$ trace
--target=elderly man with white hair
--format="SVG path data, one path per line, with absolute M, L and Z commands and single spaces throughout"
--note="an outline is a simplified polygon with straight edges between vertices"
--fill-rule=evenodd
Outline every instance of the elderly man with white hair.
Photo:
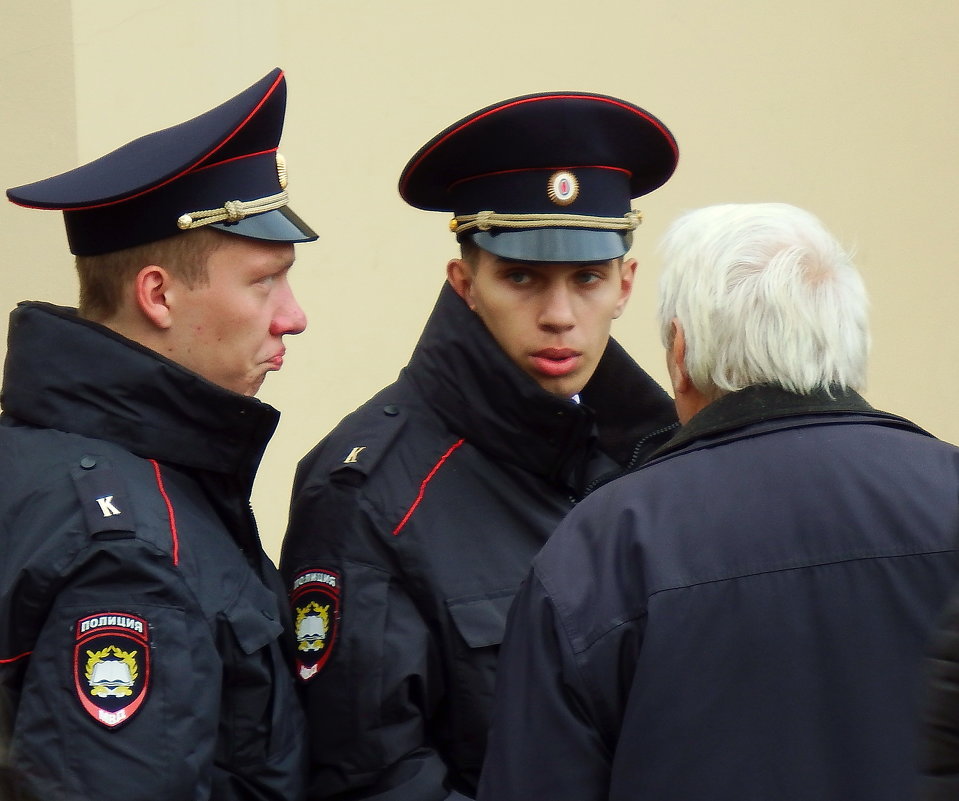
M 501 657 L 493 724 L 479 799 L 733 801 L 903 801 L 915 790 L 917 713 L 923 649 L 932 624 L 956 577 L 955 539 L 959 526 L 959 452 L 900 417 L 874 410 L 858 393 L 864 382 L 869 344 L 866 291 L 847 254 L 814 216 L 786 204 L 712 206 L 682 216 L 666 234 L 659 310 L 662 337 L 682 429 L 642 469 L 593 493 L 568 516 L 541 552 L 513 608 Z

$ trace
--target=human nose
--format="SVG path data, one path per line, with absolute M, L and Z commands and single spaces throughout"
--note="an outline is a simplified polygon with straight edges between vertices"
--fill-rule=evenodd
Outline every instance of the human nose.
M 307 317 L 297 301 L 291 289 L 288 288 L 278 308 L 271 325 L 271 332 L 274 336 L 293 335 L 301 333 L 305 330 L 307 323 Z
M 563 283 L 547 289 L 540 315 L 540 325 L 544 328 L 550 330 L 567 330 L 573 327 L 575 323 L 575 318 L 570 291 Z

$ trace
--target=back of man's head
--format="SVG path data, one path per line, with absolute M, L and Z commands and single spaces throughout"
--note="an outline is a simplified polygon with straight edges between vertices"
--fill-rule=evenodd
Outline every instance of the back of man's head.
M 868 303 L 863 283 L 848 254 L 816 217 L 789 204 L 721 204 L 689 212 L 673 223 L 662 241 L 664 267 L 660 286 L 659 319 L 663 343 L 669 348 L 675 319 L 683 330 L 686 350 L 685 367 L 694 386 L 709 399 L 756 384 L 774 384 L 800 394 L 831 388 L 861 389 L 864 384 L 869 346 L 867 315 Z

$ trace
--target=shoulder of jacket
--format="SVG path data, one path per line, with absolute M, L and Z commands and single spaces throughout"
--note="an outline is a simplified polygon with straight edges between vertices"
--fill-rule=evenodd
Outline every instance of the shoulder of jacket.
M 19 429 L 14 437 L 3 436 L 4 455 L 11 463 L 1 460 L 0 473 L 13 469 L 13 482 L 7 482 L 7 497 L 20 508 L 18 514 L 29 515 L 30 530 L 44 531 L 45 538 L 57 537 L 63 552 L 81 550 L 96 541 L 138 538 L 162 550 L 169 550 L 169 532 L 155 533 L 153 522 L 167 517 L 162 495 L 157 489 L 154 467 L 150 462 L 110 442 L 47 429 Z
M 378 402 L 374 399 L 344 419 L 305 457 L 300 466 L 303 480 L 310 482 L 323 482 L 327 480 L 341 480 L 347 483 L 358 483 L 369 477 L 388 456 L 396 445 L 402 433 L 414 425 L 415 410 L 409 404 L 397 402 Z
M 136 491 L 140 471 L 137 466 L 142 460 L 124 452 L 106 452 L 102 449 L 91 447 L 75 457 L 69 471 L 83 515 L 88 534 L 97 539 L 117 539 L 134 537 L 137 530 L 137 495 L 143 495 Z

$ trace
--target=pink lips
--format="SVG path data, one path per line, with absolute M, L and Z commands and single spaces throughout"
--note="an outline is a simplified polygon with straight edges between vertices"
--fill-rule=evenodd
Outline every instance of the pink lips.
M 579 365 L 581 353 L 572 349 L 560 348 L 547 348 L 531 354 L 532 361 L 537 371 L 551 377 L 559 377 L 567 375 L 575 370 Z
M 285 354 L 285 349 L 268 359 L 267 363 L 271 365 L 273 370 L 278 370 L 282 368 Z

